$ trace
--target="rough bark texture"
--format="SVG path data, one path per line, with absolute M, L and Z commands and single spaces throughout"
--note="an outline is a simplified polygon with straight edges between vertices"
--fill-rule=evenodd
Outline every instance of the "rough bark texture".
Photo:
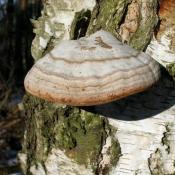
M 89 20 L 91 15 L 90 11 L 92 10 L 95 5 L 95 0 L 71 0 L 73 1 L 67 0 L 69 1 L 63 0 L 65 1 L 57 0 L 58 1 L 52 0 L 46 0 L 44 4 L 44 8 L 42 12 L 42 16 L 37 20 L 36 21 L 32 20 L 34 27 L 34 32 L 36 35 L 35 39 L 33 40 L 32 47 L 32 55 L 34 58 L 36 60 L 40 58 L 46 53 L 54 47 L 54 45 L 58 44 L 60 40 L 67 39 L 76 39 L 76 38 L 81 36 L 85 33 L 87 29 L 84 27 L 88 26 Z
M 106 119 L 96 114 L 90 113 L 75 107 L 62 106 L 46 102 L 43 100 L 28 96 L 24 97 L 24 104 L 26 111 L 26 121 L 27 125 L 26 132 L 26 141 L 23 152 L 27 153 L 27 165 L 26 170 L 28 174 L 33 168 L 39 164 L 49 173 L 53 168 L 49 167 L 49 163 L 44 163 L 49 161 L 49 155 L 55 151 L 61 155 L 64 150 L 65 158 L 67 155 L 67 160 L 72 159 L 71 163 L 72 167 L 69 173 L 80 174 L 79 168 L 86 172 L 86 167 L 90 169 L 95 173 L 102 171 L 108 171 L 111 167 L 109 166 L 103 167 L 103 170 L 101 168 L 101 161 L 103 161 L 103 155 L 102 151 L 103 147 L 110 138 L 110 147 L 107 148 L 107 153 L 109 157 L 109 165 L 116 165 L 120 154 L 120 147 L 118 142 L 114 136 L 115 132 L 112 126 L 111 127 Z M 64 173 L 64 165 L 66 169 L 66 161 L 63 165 L 59 165 L 59 173 Z M 75 163 L 82 165 L 79 167 L 74 166 Z M 59 164 L 65 160 L 60 160 Z
M 57 174 L 62 175 L 124 175 L 169 175 L 175 173 L 175 150 L 173 146 L 175 144 L 174 131 L 174 120 L 175 112 L 174 99 L 175 93 L 174 84 L 167 74 L 163 77 L 158 85 L 146 92 L 115 102 L 109 104 L 82 109 L 78 108 L 54 104 L 29 96 L 24 97 L 24 104 L 26 111 L 26 133 L 24 139 L 23 150 L 19 157 L 22 163 L 23 168 L 26 174 L 39 175 L 53 175 Z M 56 44 L 63 39 L 77 38 L 92 33 L 101 28 L 112 32 L 115 36 L 139 50 L 144 50 L 148 45 L 158 21 L 157 13 L 158 3 L 156 0 L 108 0 L 92 1 L 46 0 L 44 5 L 44 9 L 42 15 L 35 24 L 35 30 L 36 36 L 32 46 L 32 51 L 33 55 L 37 60 L 45 54 Z

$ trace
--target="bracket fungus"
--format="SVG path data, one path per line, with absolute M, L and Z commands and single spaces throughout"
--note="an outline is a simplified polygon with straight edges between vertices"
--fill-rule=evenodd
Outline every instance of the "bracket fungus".
M 159 65 L 150 57 L 144 53 L 136 50 L 127 45 L 126 45 L 119 41 L 111 34 L 105 31 L 101 30 L 88 37 L 84 37 L 77 40 L 73 40 L 63 41 L 59 44 L 49 53 L 37 62 L 28 73 L 25 79 L 25 89 L 31 94 L 50 101 L 75 106 L 88 106 L 106 103 L 143 91 L 158 81 L 160 76 Z

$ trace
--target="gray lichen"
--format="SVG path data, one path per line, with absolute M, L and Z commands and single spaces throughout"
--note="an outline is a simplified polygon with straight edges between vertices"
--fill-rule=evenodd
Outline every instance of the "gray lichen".
M 42 16 L 37 19 L 39 20 L 33 20 L 32 22 L 34 26 L 34 32 L 36 35 L 32 43 L 32 45 L 31 49 L 33 58 L 36 60 L 40 58 L 46 53 L 53 48 L 54 44 L 52 44 L 62 39 L 64 35 L 64 33 L 65 27 L 63 23 L 54 23 L 53 20 L 54 13 L 55 13 L 52 8 L 54 4 L 51 4 L 49 3 L 44 5 L 44 8 L 42 12 Z M 58 37 L 56 34 L 56 32 L 60 32 Z M 48 10 L 51 9 L 53 10 Z

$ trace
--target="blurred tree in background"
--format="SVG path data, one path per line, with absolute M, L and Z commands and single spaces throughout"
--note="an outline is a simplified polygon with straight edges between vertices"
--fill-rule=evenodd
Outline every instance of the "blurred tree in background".
M 33 63 L 30 51 L 31 44 L 32 38 L 33 40 L 32 25 L 29 19 L 35 19 L 39 16 L 41 9 L 41 4 L 42 6 L 41 0 L 0 0 L 0 36 L 1 40 L 0 47 L 0 63 L 1 61 L 0 68 L 0 110 L 5 106 L 10 94 L 15 91 L 19 92 L 18 88 L 22 88 L 23 80 L 25 74 L 29 69 Z
M 3 167 L 13 166 L 18 163 L 16 162 L 9 165 L 9 162 L 13 162 L 10 160 L 16 160 L 16 155 L 17 151 L 21 148 L 19 139 L 20 140 L 23 134 L 23 126 L 24 120 L 18 107 L 23 95 L 23 80 L 26 73 L 29 70 L 33 63 L 30 50 L 32 40 L 34 36 L 32 29 L 32 24 L 30 19 L 37 19 L 40 14 L 42 6 L 41 0 L 0 0 L 0 175 Z
M 0 51 L 1 59 L 0 72 L 7 81 L 12 75 L 10 74 L 13 74 L 13 81 L 18 82 L 22 82 L 25 72 L 31 67 L 32 63 L 32 59 L 30 53 L 30 47 L 33 36 L 32 31 L 32 25 L 30 21 L 30 18 L 37 18 L 40 13 L 41 4 L 40 0 L 1 0 L 0 3 L 1 7 L 0 8 L 1 9 L 0 16 L 0 29 L 1 45 Z

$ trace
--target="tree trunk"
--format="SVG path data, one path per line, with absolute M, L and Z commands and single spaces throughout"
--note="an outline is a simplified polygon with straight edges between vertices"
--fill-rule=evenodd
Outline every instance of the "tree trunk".
M 26 130 L 24 138 L 23 149 L 19 156 L 25 174 L 40 175 L 124 175 L 169 175 L 175 173 L 175 151 L 174 147 L 175 141 L 175 122 L 174 118 L 175 112 L 175 88 L 175 84 L 166 72 L 162 70 L 163 76 L 156 86 L 145 92 L 103 105 L 82 108 L 50 103 L 27 94 L 24 98 L 24 105 L 26 113 Z M 157 2 L 157 0 L 101 0 L 97 1 L 93 0 L 45 0 L 42 16 L 38 20 L 33 22 L 35 27 L 34 31 L 36 35 L 32 45 L 32 53 L 35 60 L 40 58 L 47 53 L 57 44 L 62 40 L 67 39 L 76 39 L 83 36 L 91 34 L 100 29 L 106 30 L 112 33 L 119 39 L 137 49 L 145 51 L 153 36 L 154 32 L 159 33 L 159 8 L 164 1 Z M 157 51 L 149 46 L 149 54 Z M 172 48 L 172 55 L 174 53 Z

